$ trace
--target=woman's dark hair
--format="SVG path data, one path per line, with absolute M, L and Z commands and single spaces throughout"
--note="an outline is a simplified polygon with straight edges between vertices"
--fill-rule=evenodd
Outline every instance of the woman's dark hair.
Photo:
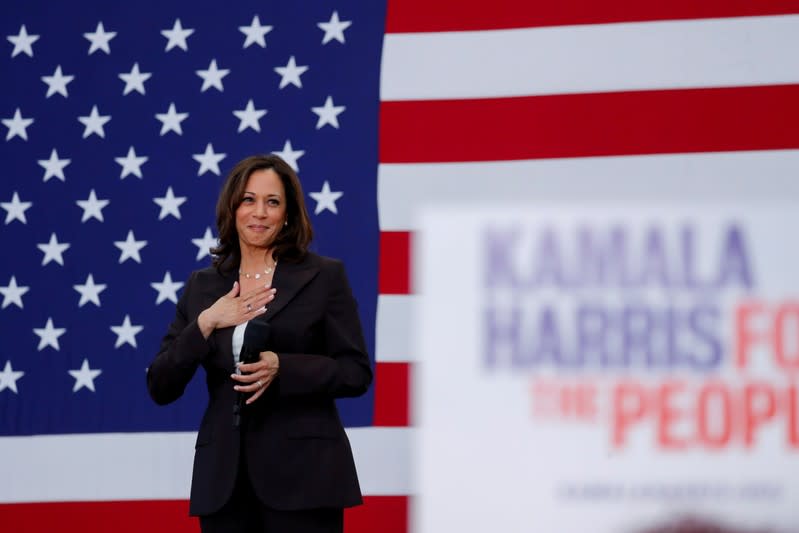
M 313 231 L 305 205 L 301 184 L 294 170 L 279 156 L 273 154 L 250 156 L 237 163 L 229 173 L 223 186 L 216 206 L 216 217 L 219 240 L 219 245 L 210 251 L 214 256 L 213 265 L 219 270 L 224 269 L 237 268 L 241 260 L 241 253 L 238 234 L 236 228 L 236 211 L 242 202 L 247 181 L 253 172 L 264 169 L 272 169 L 280 178 L 285 191 L 286 215 L 287 225 L 283 226 L 276 236 L 272 246 L 275 259 L 293 261 L 298 261 L 307 253 L 308 247 L 313 237 Z

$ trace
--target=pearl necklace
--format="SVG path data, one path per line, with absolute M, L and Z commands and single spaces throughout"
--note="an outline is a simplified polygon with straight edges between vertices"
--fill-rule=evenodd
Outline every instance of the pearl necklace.
M 243 276 L 247 279 L 256 279 L 256 280 L 260 279 L 262 275 L 260 272 L 253 274 L 243 272 L 239 269 L 238 273 Z M 268 266 L 264 269 L 263 274 L 268 276 L 273 272 L 277 265 L 277 261 L 271 266 Z

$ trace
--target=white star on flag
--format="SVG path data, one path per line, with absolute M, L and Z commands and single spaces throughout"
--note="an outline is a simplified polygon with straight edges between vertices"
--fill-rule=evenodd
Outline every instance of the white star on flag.
M 258 132 L 261 132 L 259 121 L 268 111 L 264 109 L 255 109 L 252 98 L 248 102 L 244 110 L 234 110 L 233 113 L 240 121 L 238 133 L 240 133 L 249 127 Z
M 174 103 L 170 103 L 167 113 L 157 114 L 155 116 L 162 124 L 160 135 L 162 136 L 169 131 L 173 131 L 179 135 L 183 134 L 181 123 L 189 117 L 189 113 L 178 113 Z
M 0 393 L 7 388 L 18 394 L 18 390 L 15 382 L 20 379 L 24 375 L 24 371 L 14 371 L 10 361 L 6 361 L 3 371 L 0 374 Z
M 302 88 L 300 76 L 308 70 L 308 66 L 297 66 L 294 56 L 291 56 L 286 66 L 284 67 L 275 67 L 274 70 L 281 75 L 281 80 L 279 85 L 279 89 L 282 89 L 290 84 L 294 85 L 299 88 Z
M 23 305 L 22 296 L 27 293 L 30 289 L 28 286 L 18 286 L 14 275 L 12 276 L 7 286 L 0 286 L 0 292 L 3 296 L 3 300 L 1 308 L 5 308 L 12 304 L 17 306 L 22 309 Z
M 48 243 L 41 243 L 36 246 L 45 254 L 42 261 L 42 267 L 52 261 L 54 261 L 63 266 L 64 264 L 62 254 L 70 247 L 70 243 L 59 243 L 56 234 L 52 232 Z
M 136 339 L 135 336 L 142 331 L 143 326 L 133 325 L 131 323 L 129 315 L 126 314 L 122 325 L 118 326 L 111 326 L 110 329 L 118 336 L 114 347 L 118 348 L 123 344 L 127 343 L 137 349 Z
M 182 50 L 187 51 L 188 49 L 187 42 L 187 38 L 194 33 L 195 29 L 185 29 L 182 27 L 180 19 L 177 18 L 171 30 L 161 30 L 161 34 L 168 39 L 165 51 L 168 51 L 175 47 L 181 48 Z
M 213 87 L 223 93 L 224 89 L 222 79 L 230 73 L 230 69 L 218 69 L 216 60 L 214 58 L 210 64 L 208 69 L 204 70 L 197 70 L 196 74 L 203 79 L 203 83 L 201 87 L 201 92 L 205 92 L 208 88 Z
M 97 25 L 96 30 L 93 32 L 83 33 L 84 37 L 91 43 L 88 53 L 89 56 L 96 51 L 101 50 L 110 55 L 110 48 L 109 44 L 111 39 L 115 38 L 117 34 L 116 32 L 106 32 L 101 20 Z
M 311 107 L 312 111 L 319 117 L 316 125 L 316 129 L 319 129 L 328 124 L 337 129 L 339 128 L 338 115 L 345 111 L 346 107 L 344 106 L 335 106 L 331 96 L 328 96 L 323 106 L 319 107 Z
M 191 239 L 193 244 L 198 247 L 198 252 L 195 260 L 199 260 L 206 256 L 210 256 L 210 249 L 215 247 L 218 245 L 218 241 L 216 237 L 214 237 L 210 227 L 207 227 L 202 238 Z
M 48 90 L 45 97 L 48 98 L 54 94 L 58 93 L 67 98 L 68 96 L 67 84 L 74 80 L 75 76 L 71 75 L 63 75 L 61 66 L 59 64 L 52 76 L 42 76 L 41 80 L 48 85 Z
M 203 154 L 195 154 L 191 157 L 200 164 L 197 176 L 200 176 L 209 171 L 219 176 L 221 172 L 218 164 L 228 155 L 224 153 L 215 153 L 213 149 L 212 143 L 208 143 Z
M 151 287 L 157 291 L 158 293 L 156 301 L 156 305 L 168 300 L 176 304 L 178 302 L 177 291 L 184 286 L 184 282 L 174 282 L 171 277 L 171 273 L 167 271 L 164 276 L 163 280 L 160 282 L 155 282 L 151 283 Z
M 108 199 L 99 200 L 97 197 L 94 189 L 91 189 L 88 200 L 80 200 L 76 201 L 76 204 L 83 209 L 83 214 L 81 220 L 82 223 L 87 221 L 90 218 L 95 218 L 101 222 L 104 222 L 102 211 L 110 202 Z
M 34 328 L 33 330 L 36 335 L 40 337 L 40 340 L 36 351 L 40 351 L 49 346 L 60 352 L 60 345 L 58 339 L 61 336 L 66 333 L 66 328 L 55 328 L 51 317 L 48 317 L 46 324 L 44 328 Z
M 152 74 L 150 73 L 144 73 L 140 72 L 138 63 L 134 63 L 133 67 L 129 73 L 121 73 L 117 76 L 125 82 L 125 86 L 123 91 L 123 95 L 126 95 L 135 90 L 136 91 L 143 95 L 145 94 L 144 82 L 151 78 Z
M 335 214 L 339 214 L 337 212 L 336 202 L 344 193 L 339 191 L 335 192 L 331 191 L 329 183 L 326 179 L 323 184 L 322 190 L 319 192 L 312 192 L 308 194 L 317 202 L 314 214 L 318 214 L 326 209 L 329 210 Z
M 120 264 L 128 259 L 132 259 L 138 263 L 141 263 L 141 258 L 139 252 L 141 249 L 147 245 L 147 241 L 136 241 L 132 230 L 129 230 L 125 241 L 114 241 L 114 245 L 121 250 L 119 261 Z
M 24 53 L 30 57 L 33 57 L 32 44 L 37 41 L 40 37 L 39 35 L 28 35 L 26 27 L 23 23 L 20 28 L 19 32 L 16 36 L 12 35 L 7 36 L 7 40 L 13 44 L 14 48 L 11 55 L 12 58 L 16 56 L 20 53 Z
M 6 211 L 5 225 L 9 224 L 12 220 L 18 220 L 23 223 L 27 223 L 25 212 L 29 208 L 34 204 L 31 202 L 21 202 L 17 191 L 15 191 L 12 196 L 12 200 L 9 202 L 0 202 L 0 206 Z
M 88 360 L 84 358 L 81 368 L 78 370 L 68 370 L 68 373 L 75 379 L 75 383 L 72 389 L 73 393 L 85 387 L 95 393 L 94 379 L 98 377 L 103 372 L 98 369 L 92 370 L 89 365 Z
M 146 156 L 136 156 L 135 147 L 131 146 L 126 156 L 114 158 L 117 163 L 122 166 L 120 177 L 120 179 L 123 179 L 130 174 L 132 174 L 141 179 L 143 177 L 140 166 L 147 162 L 149 158 Z
M 71 163 L 71 159 L 60 159 L 55 148 L 51 152 L 50 158 L 47 160 L 38 160 L 38 164 L 45 169 L 45 173 L 43 179 L 44 182 L 48 181 L 50 178 L 55 177 L 59 179 L 63 182 L 65 178 L 63 171 L 64 168 Z
M 20 109 L 16 108 L 13 118 L 7 119 L 1 119 L 2 123 L 8 128 L 8 131 L 5 140 L 7 141 L 17 135 L 26 141 L 28 140 L 27 132 L 27 128 L 34 122 L 34 118 L 23 118 Z
M 342 43 L 345 43 L 344 31 L 353 23 L 350 21 L 340 21 L 337 11 L 334 11 L 329 21 L 317 23 L 317 26 L 325 32 L 322 41 L 323 46 L 334 39 Z
M 239 31 L 245 34 L 246 37 L 244 43 L 243 48 L 247 48 L 253 44 L 258 44 L 261 48 L 266 48 L 265 35 L 272 31 L 273 26 L 267 25 L 261 25 L 258 15 L 255 15 L 252 20 L 251 24 L 248 26 L 240 26 Z
M 161 207 L 158 219 L 161 220 L 170 215 L 174 216 L 176 218 L 180 220 L 181 216 L 179 208 L 182 204 L 186 202 L 187 197 L 175 197 L 171 186 L 168 188 L 164 197 L 157 197 L 152 200 Z
M 111 120 L 111 115 L 100 115 L 97 106 L 93 105 L 90 115 L 77 117 L 78 119 L 85 127 L 83 134 L 84 139 L 94 133 L 103 138 L 105 138 L 104 125 Z
M 87 278 L 86 283 L 82 285 L 78 284 L 73 286 L 76 291 L 80 293 L 81 297 L 78 306 L 81 307 L 88 302 L 94 303 L 98 307 L 102 306 L 99 298 L 99 294 L 106 289 L 107 285 L 105 284 L 95 284 L 92 273 L 90 273 Z
M 283 150 L 272 152 L 282 158 L 295 172 L 299 172 L 298 159 L 305 154 L 305 150 L 294 150 L 290 140 L 286 140 L 284 144 Z

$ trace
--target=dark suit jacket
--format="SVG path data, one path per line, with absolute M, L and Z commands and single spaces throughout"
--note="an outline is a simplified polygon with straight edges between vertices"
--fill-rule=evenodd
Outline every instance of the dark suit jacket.
M 230 497 L 238 469 L 241 439 L 245 439 L 244 445 L 249 475 L 256 494 L 268 507 L 284 510 L 324 507 L 344 507 L 361 504 L 361 495 L 350 446 L 333 399 L 362 395 L 371 383 L 372 374 L 355 302 L 341 262 L 308 253 L 299 264 L 281 260 L 272 279 L 277 292 L 263 317 L 271 324 L 268 348 L 279 355 L 279 375 L 257 401 L 243 409 L 245 431 L 234 428 L 233 407 L 237 396 L 230 374 L 234 372 L 232 349 L 232 327 L 215 330 L 206 341 L 197 324 L 198 315 L 231 289 L 237 277 L 236 270 L 220 275 L 213 267 L 193 272 L 177 305 L 176 315 L 147 374 L 149 393 L 158 404 L 167 404 L 179 398 L 200 365 L 205 367 L 209 401 L 197 436 L 190 505 L 191 515 L 205 515 L 219 510 Z

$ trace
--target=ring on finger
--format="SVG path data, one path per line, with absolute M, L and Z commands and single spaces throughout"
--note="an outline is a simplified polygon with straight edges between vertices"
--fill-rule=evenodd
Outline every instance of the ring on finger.
M 262 388 L 263 384 L 261 380 L 258 380 L 256 383 L 259 389 Z

